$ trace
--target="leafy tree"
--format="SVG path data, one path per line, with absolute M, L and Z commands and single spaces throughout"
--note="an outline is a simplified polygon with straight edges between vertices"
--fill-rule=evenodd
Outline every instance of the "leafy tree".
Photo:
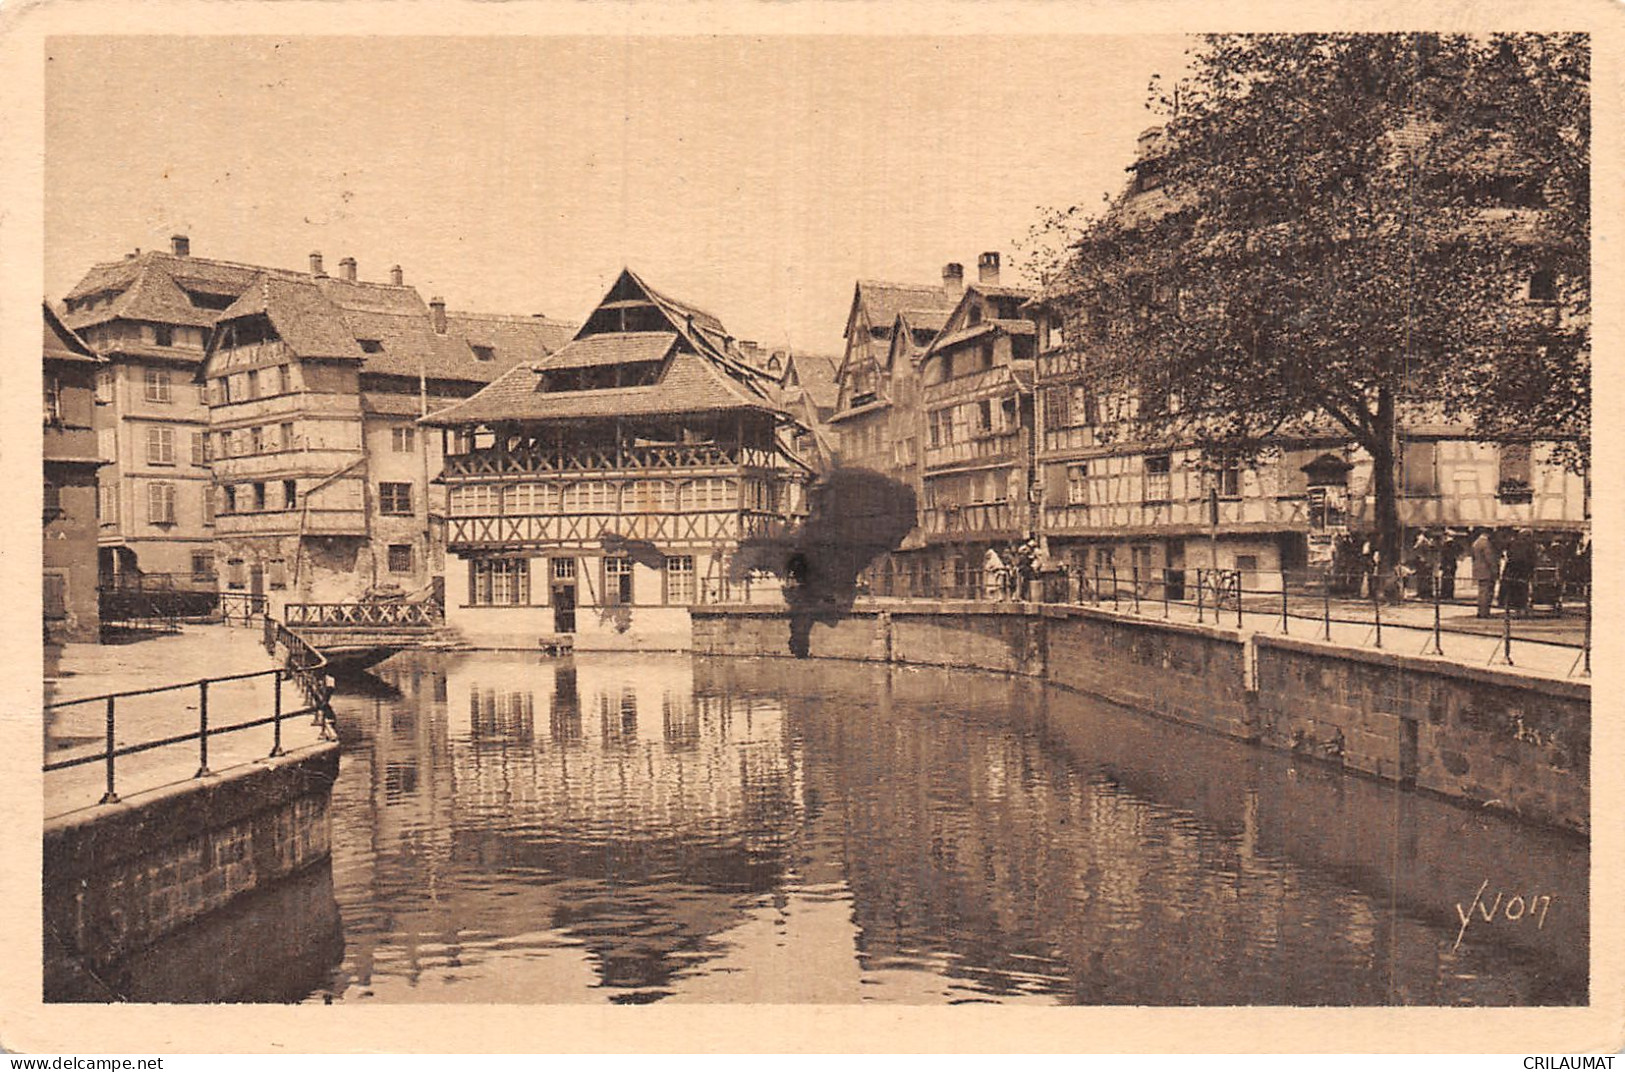
M 1065 257 L 1050 269 L 1050 291 L 1097 395 L 1117 403 L 1118 436 L 1185 439 L 1217 453 L 1253 453 L 1287 436 L 1347 435 L 1373 459 L 1374 528 L 1384 564 L 1397 563 L 1400 547 L 1396 454 L 1400 424 L 1412 418 L 1475 420 L 1480 433 L 1574 437 L 1571 462 L 1583 458 L 1589 432 L 1587 43 L 1584 36 L 1210 35 L 1194 50 L 1190 77 L 1158 105 L 1167 117 L 1159 133 L 1147 134 L 1129 193 L 1067 238 Z

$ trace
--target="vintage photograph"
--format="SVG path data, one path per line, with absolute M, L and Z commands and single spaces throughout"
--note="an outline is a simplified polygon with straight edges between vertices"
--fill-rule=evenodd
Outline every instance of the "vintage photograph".
M 1591 59 L 1587 32 L 948 33 L 916 34 L 382 36 L 66 34 L 45 38 L 41 612 L 43 667 L 42 997 L 46 1003 L 660 1005 L 1583 1007 L 1592 1003 Z

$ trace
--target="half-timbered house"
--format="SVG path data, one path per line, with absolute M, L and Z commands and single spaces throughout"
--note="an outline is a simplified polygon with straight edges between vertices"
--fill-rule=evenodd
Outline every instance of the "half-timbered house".
M 920 361 L 922 417 L 920 527 L 927 550 L 927 564 L 945 590 L 968 590 L 990 549 L 999 553 L 1033 534 L 1031 503 L 1035 326 L 1020 310 L 1035 292 L 999 284 L 999 255 L 994 251 L 980 256 L 978 281 L 969 286 Z
M 509 369 L 545 356 L 565 343 L 573 327 L 541 318 L 449 313 L 439 298 L 426 302 L 396 274 L 389 283 L 360 282 L 347 258 L 338 278 L 327 276 L 315 254 L 309 276 L 262 273 L 220 317 L 203 372 L 210 409 L 209 447 L 214 469 L 217 552 L 222 590 L 267 594 L 274 609 L 284 602 L 329 602 L 392 594 L 416 600 L 435 596 L 444 553 L 444 490 L 432 480 L 441 467 L 439 436 L 426 435 L 416 422 L 431 409 L 470 396 Z
M 774 400 L 773 376 L 743 353 L 715 316 L 653 290 L 631 271 L 625 269 L 567 346 L 542 360 L 521 363 L 469 399 L 439 410 L 424 420 L 447 438 L 442 478 L 449 489 L 447 619 L 473 640 L 531 647 L 556 635 L 569 635 L 577 648 L 634 647 L 685 648 L 690 644 L 688 606 L 726 598 L 777 599 L 780 583 L 770 575 L 754 575 L 741 549 L 771 546 L 800 515 L 808 468 L 787 445 L 795 426 Z M 783 563 L 753 559 L 773 571 Z

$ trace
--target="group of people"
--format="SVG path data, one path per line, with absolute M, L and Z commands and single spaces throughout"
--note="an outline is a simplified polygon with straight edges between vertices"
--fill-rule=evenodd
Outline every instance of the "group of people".
M 991 601 L 1017 599 L 1027 590 L 1029 582 L 1035 578 L 1041 550 L 1036 538 L 1029 538 L 1024 541 L 1008 545 L 1002 556 L 995 548 L 989 547 L 983 556 L 982 571 L 983 598 Z
M 1434 598 L 1454 600 L 1459 561 L 1468 558 L 1476 588 L 1478 617 L 1490 617 L 1494 606 L 1514 611 L 1527 611 L 1532 602 L 1556 602 L 1589 580 L 1589 544 L 1585 535 L 1568 532 L 1538 536 L 1532 528 L 1475 530 L 1440 528 L 1419 530 L 1397 566 L 1401 597 Z M 1358 596 L 1381 576 L 1381 561 L 1373 539 L 1342 538 L 1334 549 L 1334 588 L 1342 594 Z

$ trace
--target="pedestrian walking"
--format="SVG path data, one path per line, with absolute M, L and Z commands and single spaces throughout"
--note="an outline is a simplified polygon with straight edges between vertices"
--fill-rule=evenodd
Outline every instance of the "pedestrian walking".
M 1530 590 L 1538 558 L 1538 547 L 1532 530 L 1526 528 L 1519 530 L 1508 546 L 1503 572 L 1501 591 L 1503 606 L 1512 611 L 1528 611 Z
M 1005 588 L 1005 567 L 1003 561 L 995 550 L 990 547 L 985 553 L 982 568 L 983 572 L 982 585 L 984 599 L 991 601 L 1003 599 Z
M 1499 575 L 1500 555 L 1488 528 L 1480 531 L 1470 548 L 1473 576 L 1478 587 L 1477 600 L 1477 618 L 1489 618 Z

